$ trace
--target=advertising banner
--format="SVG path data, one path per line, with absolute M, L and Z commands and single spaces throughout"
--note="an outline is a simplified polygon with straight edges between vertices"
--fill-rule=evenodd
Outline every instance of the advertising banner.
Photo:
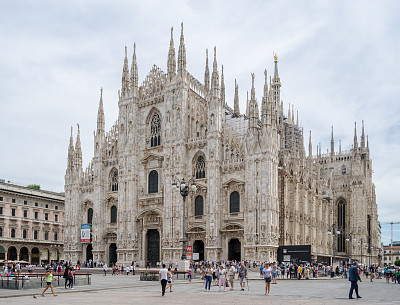
M 84 243 L 90 243 L 90 224 L 82 224 L 81 227 L 81 242 Z

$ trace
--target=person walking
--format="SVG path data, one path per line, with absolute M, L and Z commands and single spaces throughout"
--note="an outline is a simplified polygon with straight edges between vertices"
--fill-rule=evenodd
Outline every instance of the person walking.
M 224 289 L 225 292 L 226 290 L 226 271 L 223 267 L 223 265 L 220 265 L 218 271 L 219 278 L 218 285 L 219 287 L 218 292 L 222 291 L 221 290 L 221 285 L 223 285 Z
M 270 287 L 272 275 L 272 270 L 268 263 L 266 263 L 265 268 L 264 266 L 262 273 L 263 271 L 264 279 L 266 284 L 265 289 L 265 295 L 269 295 L 270 293 Z
M 212 282 L 213 275 L 212 274 L 212 267 L 211 269 L 208 265 L 205 269 L 205 276 L 204 274 L 205 280 L 205 291 L 207 291 L 207 285 L 208 287 L 208 291 L 210 291 L 210 287 Z
M 234 290 L 234 284 L 235 270 L 236 272 L 235 268 L 231 262 L 230 265 L 230 266 L 228 270 L 229 282 L 231 286 L 230 290 Z
M 359 296 L 358 290 L 358 286 L 357 282 L 359 281 L 362 282 L 362 281 L 359 275 L 358 268 L 358 262 L 354 262 L 352 267 L 350 267 L 349 272 L 349 280 L 351 283 L 351 285 L 349 295 L 349 299 L 354 299 L 352 295 L 353 295 L 353 290 L 355 290 L 357 298 L 361 298 L 361 296 Z
M 42 284 L 45 279 L 47 284 L 46 287 L 43 291 L 41 295 L 44 297 L 44 294 L 46 290 L 50 287 L 52 292 L 53 296 L 57 296 L 58 295 L 54 293 L 53 284 L 52 286 L 53 272 L 51 268 L 47 271 L 47 272 L 45 276 L 42 280 Z
M 168 270 L 164 267 L 166 267 L 164 263 L 162 266 L 162 269 L 159 270 L 159 280 L 161 284 L 162 290 L 162 296 L 166 295 L 165 294 L 165 291 L 168 279 Z
M 241 287 L 241 291 L 244 291 L 245 289 L 245 280 L 247 277 L 247 270 L 243 263 L 240 266 L 238 273 L 238 277 L 240 286 Z
M 166 289 L 168 289 L 169 287 L 171 293 L 172 291 L 172 284 L 173 280 L 172 275 L 171 268 L 168 268 L 167 280 L 167 284 Z
M 68 279 L 69 281 L 68 276 L 69 268 L 67 265 L 64 270 L 64 274 L 63 276 L 65 280 L 65 289 L 67 289 Z
M 104 276 L 106 276 L 107 272 L 107 264 L 104 264 L 103 267 L 104 272 Z

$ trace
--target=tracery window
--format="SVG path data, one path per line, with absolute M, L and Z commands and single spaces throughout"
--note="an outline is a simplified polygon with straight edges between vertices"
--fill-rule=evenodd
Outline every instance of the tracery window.
M 202 196 L 197 196 L 195 199 L 195 216 L 202 216 L 204 211 L 204 200 Z
M 338 231 L 340 231 L 340 235 L 339 233 L 337 237 L 338 243 L 337 248 L 339 253 L 340 252 L 344 252 L 346 251 L 346 247 L 345 243 L 346 239 L 346 230 L 345 232 L 346 226 L 346 221 L 345 217 L 346 213 L 346 205 L 344 200 L 340 200 L 338 203 L 337 210 L 337 215 Z
M 148 193 L 157 193 L 158 191 L 158 173 L 156 170 L 152 170 L 149 174 L 148 185 Z
M 155 147 L 160 145 L 161 143 L 161 123 L 160 118 L 158 113 L 155 113 L 152 118 L 151 121 L 151 147 Z
M 118 191 L 118 170 L 114 168 L 111 172 L 110 175 L 110 191 L 114 192 Z
M 114 204 L 111 208 L 111 223 L 116 223 L 117 221 L 117 208 Z
M 235 191 L 230 194 L 230 213 L 238 213 L 240 210 L 240 196 L 238 192 L 236 191 Z
M 205 161 L 203 156 L 201 155 L 197 158 L 195 166 L 195 175 L 196 179 L 200 179 L 205 178 Z

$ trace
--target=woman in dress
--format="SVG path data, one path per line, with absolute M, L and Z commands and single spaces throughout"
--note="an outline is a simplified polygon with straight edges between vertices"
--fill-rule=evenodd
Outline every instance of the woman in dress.
M 219 283 L 218 281 L 219 288 L 218 290 L 220 293 L 221 289 L 221 284 L 223 285 L 224 289 L 225 292 L 226 290 L 226 271 L 223 266 L 224 265 L 220 265 L 218 271 L 219 279 Z

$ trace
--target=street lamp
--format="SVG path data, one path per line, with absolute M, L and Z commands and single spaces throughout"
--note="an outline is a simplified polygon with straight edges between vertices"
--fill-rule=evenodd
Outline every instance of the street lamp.
M 335 231 L 336 225 L 337 224 L 332 224 L 332 231 L 328 231 L 328 234 L 332 234 L 333 239 L 332 246 L 332 251 L 331 266 L 332 270 L 331 271 L 331 277 L 334 277 L 333 266 L 335 259 L 335 236 L 341 234 L 341 232 L 339 230 Z
M 183 180 L 175 179 L 175 180 L 172 184 L 172 185 L 176 190 L 180 192 L 180 193 L 183 198 L 183 228 L 182 249 L 182 253 L 181 260 L 186 260 L 186 242 L 187 244 L 186 235 L 186 198 L 188 195 L 190 190 L 194 191 L 195 192 L 197 188 L 193 178 L 189 179 L 186 183 L 184 178 L 181 179 Z

